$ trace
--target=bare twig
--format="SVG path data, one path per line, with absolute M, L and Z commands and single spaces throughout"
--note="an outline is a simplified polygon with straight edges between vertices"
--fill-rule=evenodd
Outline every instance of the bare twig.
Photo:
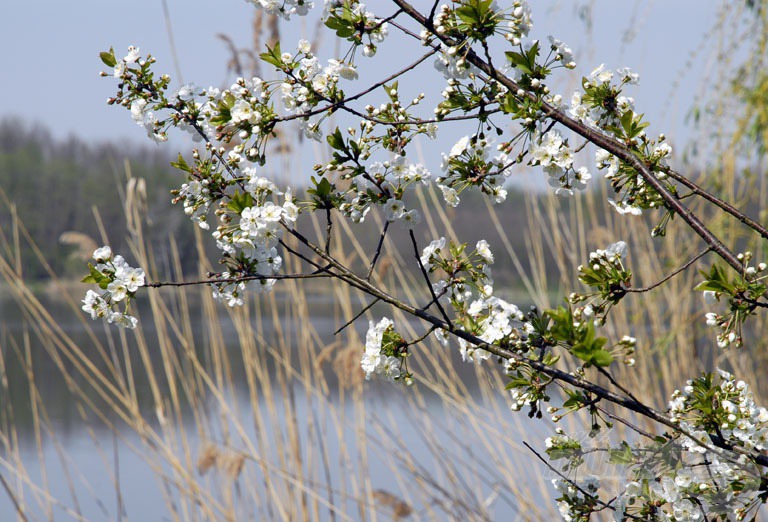
M 647 292 L 661 285 L 676 275 L 684 271 L 706 254 L 713 250 L 709 246 L 680 267 L 657 282 L 647 287 L 641 288 L 624 288 L 625 292 L 630 293 L 640 293 Z
M 334 332 L 334 336 L 339 334 L 345 329 L 352 324 L 360 317 L 377 303 L 381 300 L 377 298 L 367 305 L 351 319 L 348 321 Z
M 448 325 L 453 329 L 453 325 L 435 293 L 435 292 L 428 274 L 420 258 L 418 247 L 413 231 L 409 229 L 409 233 L 414 250 L 414 254 L 417 260 L 418 265 L 428 287 L 434 303 L 438 308 L 441 314 Z
M 705 190 L 689 179 L 668 167 L 663 167 L 661 170 L 671 178 L 688 188 L 694 194 L 701 197 L 737 219 L 742 223 L 760 234 L 763 238 L 768 239 L 768 229 L 728 203 L 717 197 L 713 194 Z
M 383 243 L 387 233 L 390 223 L 391 222 L 387 220 L 385 223 L 379 238 L 375 253 L 370 263 L 368 272 L 366 276 L 366 280 L 370 281 L 372 275 L 374 270 L 375 265 L 380 255 L 382 249 Z

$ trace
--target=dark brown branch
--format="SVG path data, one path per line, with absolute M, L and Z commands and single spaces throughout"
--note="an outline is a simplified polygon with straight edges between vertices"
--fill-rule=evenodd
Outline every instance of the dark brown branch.
M 408 314 L 419 318 L 501 358 L 521 363 L 550 378 L 570 385 L 590 393 L 601 399 L 643 416 L 669 428 L 674 432 L 687 436 L 703 447 L 721 457 L 736 462 L 721 450 L 726 450 L 745 455 L 758 465 L 768 467 L 768 456 L 752 452 L 740 447 L 734 447 L 719 439 L 715 438 L 712 444 L 699 441 L 665 414 L 632 398 L 619 395 L 577 375 L 563 371 L 500 346 L 490 344 L 470 333 L 457 328 L 453 325 L 425 311 L 403 302 L 378 288 L 356 275 L 332 257 L 326 256 L 322 249 L 312 243 L 296 230 L 290 229 L 290 233 L 338 271 L 338 278 L 372 296 L 376 297 Z

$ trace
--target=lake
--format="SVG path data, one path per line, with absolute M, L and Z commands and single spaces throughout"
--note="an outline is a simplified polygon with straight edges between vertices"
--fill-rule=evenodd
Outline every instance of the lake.
M 0 497 L 0 520 L 24 519 L 16 513 L 19 504 L 27 520 L 494 520 L 535 520 L 555 517 L 550 472 L 519 442 L 526 440 L 543 451 L 543 438 L 552 432 L 548 424 L 509 410 L 499 368 L 463 364 L 456 348 L 447 351 L 435 343 L 422 344 L 411 365 L 418 382 L 411 388 L 374 379 L 366 383 L 359 367 L 368 315 L 336 336 L 333 332 L 365 305 L 349 291 L 308 286 L 255 298 L 241 310 L 231 310 L 210 301 L 206 290 L 161 290 L 139 300 L 140 329 L 127 332 L 90 321 L 77 309 L 79 294 L 68 299 L 15 291 L 0 298 L 0 345 L 3 357 L 0 420 L 0 473 L 4 485 Z M 425 326 L 400 319 L 397 327 L 411 339 L 421 334 Z M 377 304 L 370 318 L 392 313 Z

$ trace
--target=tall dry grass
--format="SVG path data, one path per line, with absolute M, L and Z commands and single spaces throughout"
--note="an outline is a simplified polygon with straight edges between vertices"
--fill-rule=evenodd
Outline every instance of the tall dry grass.
M 48 312 L 42 296 L 24 279 L 18 251 L 32 247 L 43 265 L 46 257 L 17 220 L 0 237 L 0 271 L 6 294 L 23 314 L 22 334 L 2 336 L 0 430 L 0 479 L 18 520 L 130 518 L 135 509 L 122 491 L 135 478 L 120 471 L 119 450 L 145 463 L 164 501 L 155 510 L 168 520 L 286 520 L 495 519 L 502 514 L 528 521 L 556 517 L 546 470 L 532 463 L 535 458 L 521 443 L 526 440 L 537 445 L 552 428 L 509 411 L 504 398 L 502 373 L 496 367 L 470 367 L 430 339 L 413 356 L 419 384 L 409 389 L 365 382 L 359 367 L 363 324 L 330 334 L 367 304 L 365 297 L 342 285 L 296 281 L 282 281 L 275 293 L 250 298 L 244 307 L 233 309 L 214 303 L 206 287 L 167 288 L 146 293 L 139 310 L 143 327 L 127 332 L 89 321 L 79 309 L 79 290 L 50 272 L 50 290 L 68 305 L 68 321 Z M 621 237 L 630 243 L 629 261 L 638 287 L 655 282 L 697 252 L 684 230 L 671 226 L 665 241 L 651 240 L 645 220 L 615 219 L 611 213 L 595 215 L 597 193 L 587 193 L 564 209 L 556 198 L 528 198 L 529 223 L 523 252 L 490 206 L 486 219 L 499 229 L 498 262 L 518 267 L 516 277 L 539 307 L 553 306 L 574 287 L 575 267 L 593 250 Z M 699 276 L 691 270 L 650 293 L 634 295 L 612 313 L 606 333 L 615 340 L 628 333 L 639 338 L 638 364 L 632 369 L 614 365 L 618 380 L 661 409 L 672 391 L 687 378 L 714 365 L 731 367 L 761 392 L 762 361 L 755 350 L 716 352 L 702 323 L 700 298 L 691 291 Z M 175 243 L 159 258 L 144 240 L 142 184 L 129 171 L 124 207 L 131 234 L 131 256 L 154 280 L 182 275 Z M 100 475 L 88 477 L 60 433 L 47 382 L 56 378 L 63 382 L 77 418 L 76 437 L 91 444 L 103 465 Z M 389 248 L 389 267 L 377 282 L 412 303 L 426 297 L 403 252 Z M 462 241 L 475 238 L 458 238 L 434 191 L 420 192 L 427 228 Z M 343 263 L 369 262 L 354 229 L 341 220 L 334 248 Z M 406 337 L 421 336 L 425 327 L 395 311 L 394 318 Z M 202 235 L 196 235 L 201 278 L 209 268 Z M 583 419 L 568 415 L 562 422 L 570 433 L 584 431 Z M 562 277 L 557 282 L 540 260 L 550 255 Z M 392 311 L 375 307 L 359 323 Z M 312 221 L 305 225 L 320 237 L 325 226 Z M 7 371 L 22 368 L 24 387 Z M 110 484 L 110 496 L 104 499 L 97 482 Z M 289 257 L 286 272 L 302 269 Z M 615 440 L 633 436 L 619 428 Z M 23 392 L 24 401 L 9 399 Z
M 532 520 L 554 513 L 543 474 L 530 474 L 530 458 L 520 440 L 539 440 L 545 431 L 508 411 L 499 372 L 459 365 L 456 358 L 430 339 L 414 355 L 419 384 L 407 390 L 364 381 L 359 366 L 365 317 L 336 336 L 330 334 L 367 304 L 364 297 L 345 286 L 285 281 L 275 293 L 251 298 L 243 308 L 230 309 L 213 302 L 208 288 L 168 288 L 144 293 L 138 312 L 143 326 L 133 331 L 116 330 L 88 320 L 79 309 L 80 290 L 50 271 L 49 290 L 69 307 L 64 317 L 50 313 L 45 300 L 24 277 L 18 254 L 21 248 L 33 248 L 41 264 L 46 258 L 20 222 L 14 222 L 0 244 L 0 271 L 7 295 L 23 315 L 22 334 L 3 336 L 0 378 L 4 399 L 0 408 L 0 474 L 5 492 L 19 520 L 129 518 L 137 510 L 123 490 L 137 478 L 120 471 L 137 458 L 149 469 L 165 504 L 154 509 L 168 520 L 288 520 L 493 519 L 501 513 Z M 182 276 L 176 246 L 171 237 L 169 253 L 158 257 L 144 238 L 142 184 L 128 175 L 124 204 L 131 237 L 131 259 L 147 269 L 150 280 Z M 74 438 L 93 447 L 104 469 L 95 477 L 82 470 L 93 463 L 79 461 L 59 432 L 57 412 L 51 410 L 51 393 L 74 405 Z M 411 272 L 403 271 L 404 260 L 392 251 L 393 260 L 381 283 L 415 302 L 425 298 Z M 342 222 L 335 249 L 342 262 L 369 261 L 355 231 Z M 405 336 L 421 336 L 424 327 L 395 313 Z M 197 236 L 201 277 L 208 269 L 202 235 Z M 24 386 L 7 374 L 10 367 L 24 369 Z M 428 216 L 440 227 L 451 226 L 444 216 Z M 48 390 L 51 380 L 60 380 L 67 390 Z M 286 271 L 301 269 L 288 258 Z M 25 400 L 9 400 L 23 391 Z M 320 234 L 320 223 L 307 224 Z M 392 312 L 374 307 L 375 315 Z M 111 485 L 105 499 L 102 483 Z M 106 233 L 97 243 L 109 243 Z M 51 463 L 51 448 L 59 464 Z

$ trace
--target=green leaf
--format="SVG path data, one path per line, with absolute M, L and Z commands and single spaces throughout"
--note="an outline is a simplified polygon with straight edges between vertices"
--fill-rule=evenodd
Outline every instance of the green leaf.
M 267 47 L 268 51 L 260 54 L 259 57 L 264 61 L 282 70 L 284 66 L 281 54 L 282 55 L 279 41 L 271 49 Z
M 179 153 L 176 161 L 170 163 L 173 167 L 191 174 L 192 170 L 186 162 L 182 155 Z
M 460 7 L 455 10 L 455 14 L 463 21 L 469 25 L 474 25 L 478 23 L 477 12 L 476 14 L 475 8 L 468 5 L 465 5 Z
M 563 404 L 563 408 L 568 409 L 577 409 L 581 407 L 585 403 L 585 399 L 582 393 L 578 391 L 567 391 L 569 397 Z
M 346 151 L 346 148 L 343 137 L 339 128 L 337 127 L 334 132 L 328 135 L 326 139 L 329 145 L 334 149 L 342 151 Z
M 101 289 L 106 289 L 110 282 L 111 282 L 111 278 L 107 277 L 97 269 L 90 263 L 88 263 L 89 271 L 89 275 L 88 275 L 80 281 L 86 283 L 94 284 L 98 284 Z
M 571 350 L 571 353 L 578 358 L 587 362 L 590 361 L 594 353 L 594 351 L 590 345 L 584 343 L 580 343 L 573 346 Z
M 345 39 L 357 33 L 357 31 L 352 20 L 335 16 L 331 16 L 325 21 L 325 25 L 329 28 L 335 31 L 337 36 Z
M 525 74 L 532 74 L 533 72 L 529 64 L 528 58 L 522 54 L 517 52 L 507 51 L 505 54 L 507 58 L 513 66 L 517 68 Z
M 236 191 L 231 197 L 227 207 L 235 212 L 240 213 L 246 208 L 249 208 L 253 206 L 253 200 L 252 196 L 248 193 L 240 193 Z
M 113 48 L 109 48 L 111 49 L 107 52 L 101 52 L 100 57 L 102 61 L 106 66 L 111 67 L 115 67 L 117 63 Z
M 623 465 L 630 464 L 634 461 L 634 456 L 631 448 L 627 442 L 624 440 L 619 448 L 609 450 L 609 462 L 615 464 L 619 464 Z
M 628 136 L 630 135 L 631 125 L 633 121 L 634 115 L 633 111 L 629 110 L 622 115 L 620 120 L 621 124 L 625 131 Z
M 595 351 L 590 361 L 594 365 L 602 367 L 606 367 L 610 366 L 613 361 L 613 357 L 610 353 L 603 349 Z

